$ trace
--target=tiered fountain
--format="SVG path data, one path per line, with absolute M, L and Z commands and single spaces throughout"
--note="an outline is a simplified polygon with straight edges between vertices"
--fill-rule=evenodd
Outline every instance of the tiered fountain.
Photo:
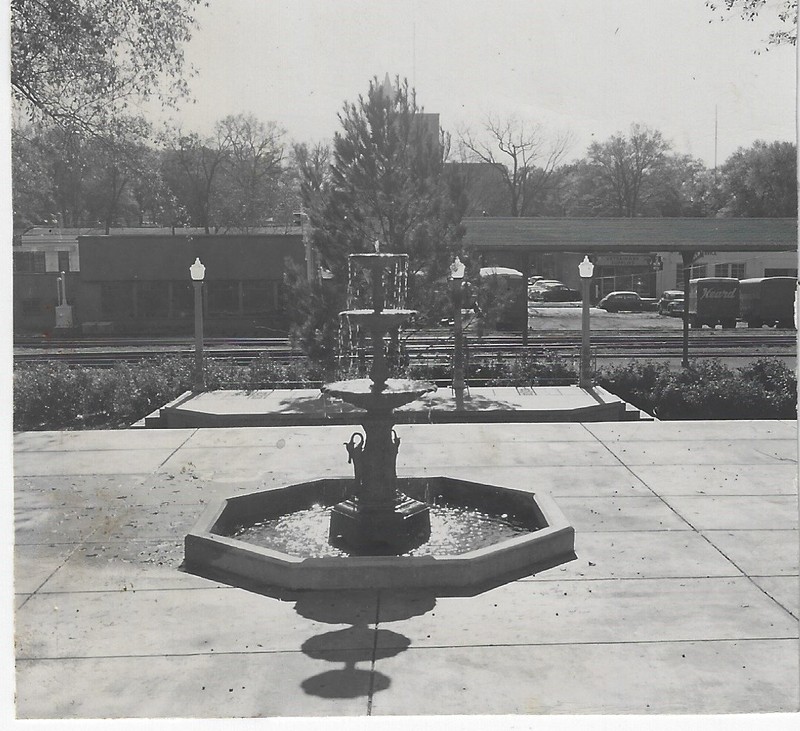
M 354 471 L 353 477 L 319 479 L 232 497 L 209 506 L 193 531 L 185 537 L 185 567 L 191 571 L 234 584 L 278 586 L 293 589 L 388 588 L 422 587 L 457 593 L 472 591 L 574 559 L 574 531 L 549 497 L 527 490 L 447 476 L 397 477 L 396 463 L 400 441 L 394 429 L 393 411 L 435 389 L 432 383 L 390 378 L 384 343 L 387 333 L 409 321 L 415 314 L 397 294 L 407 262 L 404 255 L 374 253 L 353 255 L 349 263 L 359 282 L 367 281 L 369 307 L 349 307 L 340 317 L 359 344 L 365 331 L 371 338 L 372 356 L 369 377 L 324 385 L 322 391 L 364 411 L 359 417 L 365 433 L 355 432 L 345 446 Z M 387 283 L 393 300 L 387 308 Z M 366 303 L 350 299 L 349 305 Z
M 435 390 L 436 386 L 426 382 L 404 379 L 390 379 L 386 358 L 384 339 L 389 330 L 403 326 L 416 314 L 413 310 L 398 308 L 385 308 L 386 278 L 398 268 L 392 265 L 408 256 L 401 254 L 379 253 L 377 241 L 374 253 L 350 255 L 350 265 L 364 269 L 371 289 L 372 309 L 353 309 L 342 312 L 341 317 L 347 325 L 369 333 L 372 347 L 372 360 L 369 378 L 337 382 L 325 385 L 321 391 L 367 411 L 361 421 L 365 434 L 355 433 L 346 445 L 349 462 L 353 464 L 355 485 L 352 496 L 332 507 L 329 538 L 331 544 L 359 553 L 399 555 L 427 541 L 430 535 L 429 505 L 400 493 L 397 487 L 396 460 L 400 441 L 395 432 L 392 411 L 417 399 L 425 393 Z

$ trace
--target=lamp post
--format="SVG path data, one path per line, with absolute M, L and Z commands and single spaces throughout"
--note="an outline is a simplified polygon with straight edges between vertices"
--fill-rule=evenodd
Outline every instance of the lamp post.
M 591 389 L 592 381 L 590 367 L 591 352 L 590 347 L 590 317 L 589 313 L 590 301 L 590 285 L 593 274 L 594 266 L 586 255 L 578 267 L 582 288 L 582 334 L 580 358 L 580 367 L 579 384 L 582 389 Z
M 189 269 L 194 288 L 195 334 L 195 373 L 194 390 L 198 392 L 205 390 L 203 362 L 203 315 L 202 288 L 205 271 L 205 267 L 200 261 L 198 256 Z
M 696 257 L 696 251 L 681 251 L 683 266 L 682 278 L 683 280 L 684 304 L 683 310 L 682 367 L 689 368 L 689 283 L 692 263 Z
M 465 266 L 457 256 L 450 268 L 450 277 L 453 295 L 454 311 L 454 362 L 452 388 L 454 392 L 456 401 L 456 410 L 463 410 L 464 404 L 464 391 L 465 387 L 464 374 L 462 316 L 462 304 L 463 282 Z

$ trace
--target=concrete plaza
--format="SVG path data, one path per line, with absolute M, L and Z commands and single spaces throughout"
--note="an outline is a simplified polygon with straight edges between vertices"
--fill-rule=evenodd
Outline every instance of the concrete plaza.
M 473 596 L 438 596 L 429 592 L 257 593 L 182 572 L 183 538 L 210 500 L 314 477 L 349 475 L 344 447 L 353 426 L 220 428 L 22 433 L 15 434 L 15 588 L 17 713 L 19 718 L 388 716 L 392 715 L 758 713 L 798 711 L 798 556 L 797 425 L 790 421 L 655 422 L 400 425 L 399 474 L 459 476 L 550 493 L 576 530 L 577 560 Z

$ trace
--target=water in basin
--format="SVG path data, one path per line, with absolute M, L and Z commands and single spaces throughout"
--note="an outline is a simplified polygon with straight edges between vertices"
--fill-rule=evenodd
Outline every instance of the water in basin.
M 430 505 L 431 536 L 427 542 L 403 555 L 410 556 L 450 556 L 470 552 L 518 536 L 522 533 L 530 533 L 537 529 L 508 515 L 495 515 L 470 507 L 442 504 Z M 236 528 L 230 532 L 230 536 L 239 540 L 299 557 L 344 557 L 354 555 L 328 544 L 329 518 L 329 506 L 316 505 L 308 508 Z

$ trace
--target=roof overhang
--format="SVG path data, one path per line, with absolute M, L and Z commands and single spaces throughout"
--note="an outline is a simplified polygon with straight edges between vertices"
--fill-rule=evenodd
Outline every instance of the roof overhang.
M 501 218 L 481 217 L 462 219 L 466 232 L 464 243 L 478 250 L 495 250 L 590 253 L 599 252 L 621 252 L 744 251 L 793 251 L 797 249 L 797 218 L 636 218 L 630 219 L 586 218 Z

